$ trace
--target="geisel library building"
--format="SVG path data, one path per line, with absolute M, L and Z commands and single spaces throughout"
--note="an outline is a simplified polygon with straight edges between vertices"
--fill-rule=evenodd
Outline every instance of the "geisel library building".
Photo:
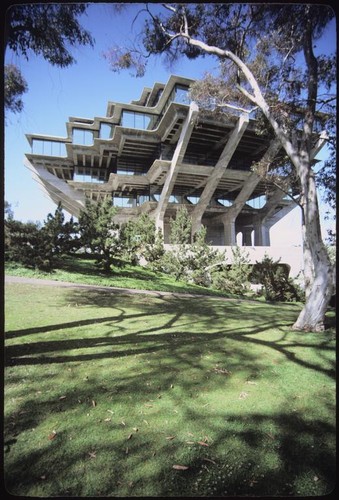
M 56 203 L 61 202 L 64 209 L 76 217 L 85 206 L 86 197 L 94 202 L 109 198 L 114 206 L 120 207 L 116 220 L 121 223 L 146 212 L 155 219 L 157 227 L 162 228 L 165 243 L 169 242 L 170 219 L 175 217 L 176 212 L 184 203 L 192 217 L 194 232 L 203 224 L 207 229 L 207 242 L 231 255 L 231 247 L 237 244 L 246 247 L 252 261 L 261 260 L 265 253 L 289 265 L 294 276 L 302 269 L 302 252 L 300 247 L 285 246 L 277 248 L 270 245 L 270 228 L 294 208 L 296 204 L 276 187 L 267 185 L 251 168 L 252 163 L 262 160 L 267 161 L 278 154 L 280 148 L 277 142 L 255 134 L 253 122 L 246 114 L 240 114 L 232 120 L 201 117 L 197 105 L 189 100 L 188 91 L 193 80 L 172 75 L 166 84 L 155 83 L 153 88 L 145 88 L 139 99 L 128 104 L 108 102 L 106 117 L 85 118 L 71 117 L 66 124 L 67 134 L 65 138 L 28 133 L 27 138 L 31 146 L 31 153 L 26 155 L 26 164 L 51 199 Z

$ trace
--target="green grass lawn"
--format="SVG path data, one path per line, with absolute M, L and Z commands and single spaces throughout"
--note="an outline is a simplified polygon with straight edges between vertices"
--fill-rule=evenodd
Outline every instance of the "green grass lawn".
M 331 329 L 318 334 L 293 332 L 288 328 L 296 319 L 300 306 L 296 304 L 270 304 L 196 297 L 159 297 L 114 293 L 110 291 L 17 284 L 5 284 L 6 353 L 5 382 L 4 460 L 6 487 L 10 493 L 20 496 L 143 496 L 295 496 L 317 496 L 327 494 L 335 485 L 335 332 Z
M 49 272 L 45 272 L 26 268 L 17 263 L 6 262 L 6 274 L 10 275 L 31 277 L 43 279 L 53 279 L 53 280 L 104 286 L 135 289 L 175 292 L 179 293 L 200 294 L 219 296 L 230 296 L 230 294 L 181 281 L 177 281 L 170 275 L 153 272 L 145 267 L 127 264 L 122 267 L 112 266 L 111 274 L 107 275 L 103 271 L 99 270 L 95 264 L 95 260 L 89 258 L 65 256 L 58 264 L 57 268 Z

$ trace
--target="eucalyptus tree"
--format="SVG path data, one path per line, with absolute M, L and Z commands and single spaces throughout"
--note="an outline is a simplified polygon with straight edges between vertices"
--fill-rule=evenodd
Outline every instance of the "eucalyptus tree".
M 41 56 L 52 65 L 63 68 L 75 63 L 75 59 L 71 52 L 71 48 L 80 45 L 93 45 L 94 41 L 90 33 L 80 25 L 78 18 L 86 12 L 87 5 L 83 3 L 66 4 L 58 3 L 40 2 L 42 3 L 28 3 L 14 4 L 7 9 L 5 19 L 5 47 L 10 50 L 16 55 L 22 56 L 28 60 L 31 54 Z M 6 64 L 4 68 L 4 97 L 5 109 L 16 113 L 23 110 L 23 102 L 21 97 L 28 89 L 27 83 L 19 68 L 12 64 Z
M 335 54 L 322 53 L 317 46 L 334 16 L 333 10 L 324 4 L 226 4 L 204 3 L 200 4 L 144 4 L 138 16 L 140 30 L 135 44 L 127 48 L 113 47 L 106 55 L 113 70 L 135 69 L 136 77 L 144 74 L 150 55 L 163 56 L 169 63 L 183 56 L 191 59 L 208 56 L 216 58 L 219 64 L 219 75 L 208 75 L 192 89 L 192 95 L 201 106 L 215 113 L 232 113 L 236 112 L 255 113 L 258 125 L 258 133 L 264 133 L 278 139 L 284 152 L 277 170 L 268 170 L 267 165 L 254 165 L 258 174 L 268 176 L 288 193 L 292 184 L 296 185 L 300 193 L 299 198 L 295 200 L 301 208 L 303 245 L 305 273 L 306 303 L 293 327 L 297 330 L 323 330 L 326 310 L 334 287 L 334 271 L 321 236 L 316 177 L 314 166 L 316 154 L 323 143 L 333 144 L 334 136 L 335 97 L 333 88 L 336 80 Z M 331 191 L 331 176 L 327 186 Z M 326 183 L 325 172 L 321 174 Z

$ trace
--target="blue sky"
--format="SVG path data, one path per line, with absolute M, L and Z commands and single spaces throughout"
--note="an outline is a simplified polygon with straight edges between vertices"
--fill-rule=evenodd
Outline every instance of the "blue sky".
M 166 82 L 171 73 L 191 78 L 201 78 L 204 72 L 216 70 L 218 66 L 216 59 L 209 57 L 192 61 L 181 59 L 169 70 L 159 59 L 151 58 L 145 77 L 139 78 L 132 77 L 127 70 L 119 74 L 111 71 L 108 62 L 102 54 L 116 42 L 124 43 L 128 39 L 133 40 L 136 34 L 131 28 L 131 21 L 138 8 L 137 4 L 132 5 L 132 12 L 118 16 L 114 13 L 111 4 L 91 4 L 86 14 L 82 19 L 82 25 L 90 31 L 95 39 L 95 47 L 80 47 L 72 51 L 78 63 L 66 69 L 55 68 L 42 59 L 31 54 L 28 61 L 6 50 L 5 62 L 16 64 L 21 70 L 28 84 L 28 92 L 23 96 L 24 109 L 21 114 L 8 114 L 5 130 L 5 199 L 13 206 L 15 218 L 23 221 L 32 220 L 44 221 L 49 212 L 54 213 L 56 206 L 46 197 L 23 164 L 25 153 L 30 153 L 30 147 L 25 137 L 25 133 L 36 133 L 66 137 L 65 123 L 70 116 L 90 118 L 97 116 L 105 116 L 108 101 L 128 102 L 139 97 L 145 85 L 151 87 L 157 81 Z M 299 208 L 297 208 L 271 229 L 271 245 L 301 244 Z M 336 38 L 334 26 L 327 39 L 327 44 L 335 49 Z M 334 224 L 325 222 L 326 228 Z

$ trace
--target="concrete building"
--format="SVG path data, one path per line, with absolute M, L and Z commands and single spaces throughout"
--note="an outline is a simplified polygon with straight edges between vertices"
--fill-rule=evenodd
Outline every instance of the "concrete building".
M 96 201 L 109 197 L 115 206 L 120 207 L 117 221 L 122 222 L 146 212 L 154 218 L 158 227 L 163 231 L 165 244 L 169 242 L 169 221 L 183 203 L 192 215 L 194 232 L 203 224 L 207 229 L 207 240 L 215 247 L 233 246 L 239 242 L 249 248 L 266 247 L 268 255 L 273 250 L 270 246 L 270 228 L 295 207 L 295 203 L 274 185 L 263 180 L 250 169 L 254 162 L 265 161 L 268 166 L 279 153 L 280 147 L 277 141 L 255 134 L 254 120 L 244 113 L 234 114 L 233 119 L 205 117 L 195 103 L 190 101 L 188 91 L 192 80 L 172 75 L 166 84 L 155 83 L 153 88 L 144 88 L 140 98 L 128 104 L 108 102 L 106 116 L 92 119 L 71 116 L 66 124 L 67 136 L 62 137 L 28 134 L 27 138 L 31 146 L 31 153 L 26 154 L 26 164 L 51 199 L 56 203 L 61 202 L 64 209 L 76 217 L 84 207 L 86 198 Z M 288 263 L 288 255 L 281 255 L 275 248 L 272 255 L 282 257 L 282 261 Z M 294 256 L 299 252 L 298 262 L 302 268 L 301 249 L 293 248 Z

